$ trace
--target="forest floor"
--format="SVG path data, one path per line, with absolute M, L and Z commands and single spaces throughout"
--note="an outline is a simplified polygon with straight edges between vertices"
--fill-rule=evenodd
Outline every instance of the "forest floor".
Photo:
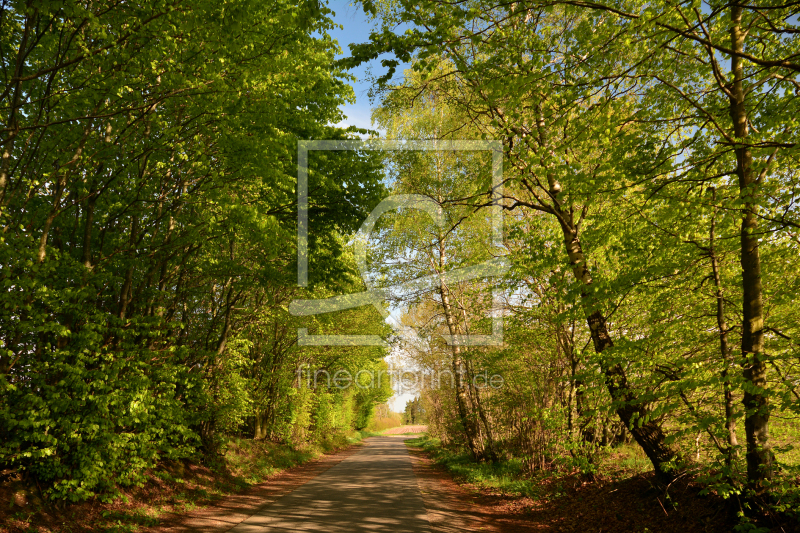
M 630 469 L 620 468 L 625 475 L 597 475 L 590 479 L 579 474 L 545 476 L 527 485 L 526 490 L 504 490 L 515 485 L 509 479 L 501 484 L 466 475 L 463 462 L 454 462 L 422 439 L 407 441 L 417 477 L 424 495 L 432 532 L 453 533 L 460 531 L 491 531 L 501 533 L 539 532 L 566 533 L 729 533 L 733 531 L 751 531 L 761 533 L 796 532 L 797 524 L 775 523 L 761 529 L 737 529 L 736 509 L 731 501 L 712 495 L 701 495 L 702 486 L 691 480 L 678 480 L 671 485 L 668 492 L 657 488 L 652 472 L 631 473 Z M 624 462 L 622 457 L 611 457 L 612 461 Z
M 246 511 L 266 498 L 278 498 L 359 450 L 361 434 L 351 439 L 342 438 L 325 446 L 297 450 L 270 442 L 234 439 L 217 465 L 207 466 L 191 461 L 166 463 L 147 473 L 147 481 L 141 486 L 122 490 L 120 495 L 111 502 L 92 500 L 73 504 L 67 503 L 44 505 L 40 496 L 19 481 L 10 480 L 0 484 L 0 533 L 78 533 L 91 532 L 130 533 L 144 531 L 159 524 L 158 531 L 168 531 L 192 516 L 201 517 L 216 513 L 215 506 L 225 501 L 231 515 Z
M 463 478 L 454 477 L 446 466 L 436 463 L 430 453 L 415 447 L 410 447 L 415 471 L 424 491 L 432 495 L 425 497 L 433 532 L 447 533 L 474 530 L 508 533 L 535 532 L 584 533 L 639 533 L 650 532 L 657 533 L 731 532 L 735 522 L 731 522 L 715 501 L 711 506 L 706 498 L 696 502 L 681 487 L 678 510 L 663 508 L 658 502 L 660 494 L 652 489 L 646 477 L 632 479 L 621 483 L 587 482 L 576 476 L 543 482 L 540 494 L 535 498 L 502 492 L 492 488 L 465 482 Z M 467 528 L 469 522 L 474 526 Z
M 668 493 L 656 488 L 651 473 L 631 468 L 637 464 L 629 457 L 610 457 L 611 462 L 619 465 L 618 475 L 599 474 L 590 479 L 579 474 L 546 476 L 520 484 L 519 477 L 502 470 L 499 480 L 488 475 L 484 465 L 470 464 L 427 440 L 403 437 L 420 428 L 402 427 L 391 431 L 394 437 L 377 440 L 399 443 L 408 473 L 402 483 L 406 492 L 414 477 L 431 533 L 473 532 L 518 533 L 525 532 L 596 533 L 710 533 L 734 531 L 737 524 L 735 509 L 727 502 L 713 495 L 701 496 L 701 487 L 690 480 L 673 483 Z M 288 512 L 273 503 L 284 495 L 297 500 L 321 483 L 325 501 L 336 482 L 352 483 L 366 472 L 372 481 L 340 490 L 346 499 L 360 498 L 356 505 L 348 501 L 332 507 L 338 509 L 376 503 L 379 491 L 372 490 L 394 474 L 390 472 L 376 473 L 362 466 L 353 470 L 353 464 L 369 460 L 362 443 L 348 445 L 321 456 L 311 450 L 298 451 L 263 442 L 233 441 L 226 455 L 226 468 L 213 469 L 188 462 L 162 466 L 144 486 L 128 491 L 111 503 L 87 502 L 57 507 L 20 507 L 4 503 L 0 509 L 0 533 L 76 533 L 103 531 L 115 533 L 176 533 L 226 531 L 255 517 L 283 516 Z M 303 525 L 309 522 L 301 510 L 320 506 L 295 503 L 291 511 Z M 331 523 L 343 528 L 359 513 L 349 510 L 346 518 L 331 515 Z M 757 531 L 788 532 L 797 530 L 784 524 Z M 384 494 L 386 501 L 398 495 L 399 485 Z M 378 450 L 377 456 L 398 455 Z M 373 521 L 366 508 L 360 512 Z M 6 494 L 0 494 L 0 502 L 7 502 Z M 370 439 L 366 447 L 374 447 L 375 441 Z

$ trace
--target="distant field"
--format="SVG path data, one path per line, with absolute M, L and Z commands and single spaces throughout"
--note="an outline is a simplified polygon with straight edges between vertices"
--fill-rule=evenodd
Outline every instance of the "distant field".
M 391 435 L 401 434 L 418 433 L 423 433 L 427 431 L 427 425 L 405 425 L 401 426 L 392 428 L 385 431 L 384 434 Z

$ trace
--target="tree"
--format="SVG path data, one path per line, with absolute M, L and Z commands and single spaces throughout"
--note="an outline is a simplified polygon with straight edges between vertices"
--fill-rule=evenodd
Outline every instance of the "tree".
M 694 186 L 727 191 L 713 202 L 716 209 L 740 212 L 741 312 L 743 388 L 748 474 L 751 486 L 761 491 L 773 470 L 768 434 L 771 389 L 767 374 L 770 358 L 764 354 L 764 274 L 760 249 L 764 245 L 759 226 L 775 234 L 795 227 L 796 206 L 792 190 L 796 190 L 796 45 L 795 7 L 775 4 L 763 8 L 726 3 L 661 5 L 632 2 L 516 2 L 510 5 L 477 1 L 456 5 L 435 2 L 380 4 L 383 25 L 366 44 L 354 46 L 352 64 L 388 50 L 428 75 L 424 81 L 404 86 L 408 93 L 436 92 L 463 111 L 464 121 L 488 136 L 504 138 L 510 162 L 518 169 L 520 192 L 510 205 L 546 212 L 558 220 L 576 280 L 584 286 L 582 302 L 598 355 L 613 347 L 606 316 L 600 308 L 604 291 L 624 295 L 624 284 L 610 284 L 588 268 L 599 251 L 587 255 L 586 241 L 578 237 L 592 223 L 592 209 L 642 195 L 643 205 L 657 198 L 708 208 L 709 194 L 694 195 Z M 676 456 L 647 406 L 649 394 L 634 395 L 617 348 L 599 359 L 620 415 L 659 470 Z M 731 363 L 723 345 L 717 364 L 726 374 Z M 720 344 L 731 329 L 724 320 L 717 322 Z M 391 28 L 402 21 L 413 28 L 400 36 Z M 728 196 L 729 176 L 736 176 L 737 197 Z M 675 359 L 666 366 L 685 372 L 687 367 Z M 683 391 L 692 381 L 678 377 L 675 385 Z M 708 222 L 693 216 L 687 221 L 696 228 Z M 377 14 L 376 4 L 365 2 L 365 8 Z M 730 63 L 729 73 L 721 67 L 723 58 Z M 378 81 L 388 84 L 393 72 Z M 632 420 L 645 420 L 641 430 Z M 653 367 L 656 376 L 665 369 Z
M 590 260 L 580 238 L 581 225 L 593 207 L 603 204 L 597 190 L 620 176 L 610 163 L 616 156 L 607 144 L 597 145 L 592 133 L 613 128 L 615 113 L 627 111 L 624 99 L 598 97 L 584 80 L 574 81 L 584 71 L 567 58 L 553 68 L 550 58 L 566 58 L 562 33 L 587 22 L 560 11 L 549 13 L 543 10 L 529 16 L 524 25 L 516 18 L 525 15 L 514 6 L 475 10 L 461 9 L 450 10 L 440 7 L 400 14 L 420 27 L 436 28 L 429 34 L 415 33 L 391 45 L 401 54 L 427 43 L 425 51 L 420 54 L 420 69 L 435 68 L 427 80 L 405 89 L 413 94 L 431 89 L 463 112 L 462 120 L 484 135 L 501 136 L 509 162 L 517 171 L 506 180 L 507 209 L 533 209 L 552 216 L 561 229 L 564 251 L 569 260 L 575 281 L 581 286 L 582 305 L 596 353 L 601 354 L 614 345 L 596 288 L 595 274 L 589 269 Z M 666 435 L 649 411 L 646 402 L 635 393 L 621 361 L 613 356 L 598 359 L 617 412 L 662 476 L 667 480 L 669 465 L 676 457 L 676 451 L 666 443 Z M 431 49 L 443 57 L 438 67 L 432 67 Z M 434 46 L 430 41 L 441 34 L 449 34 L 441 45 Z M 517 92 L 509 91 L 509 87 L 524 89 Z M 386 29 L 380 38 L 388 37 Z
M 253 412 L 254 384 L 270 366 L 253 364 L 270 356 L 287 361 L 291 346 L 282 309 L 296 281 L 295 219 L 297 139 L 349 137 L 347 132 L 327 125 L 340 120 L 339 105 L 353 95 L 342 70 L 334 66 L 335 43 L 327 36 L 330 12 L 315 2 L 262 2 L 243 0 L 222 4 L 200 0 L 188 2 L 151 2 L 141 5 L 115 2 L 7 3 L 2 7 L 0 64 L 4 78 L 0 94 L 0 223 L 3 229 L 0 251 L 0 463 L 34 477 L 55 498 L 81 499 L 141 480 L 145 470 L 161 459 L 185 458 L 201 451 L 213 456 L 226 433 L 236 433 Z M 313 273 L 311 291 L 351 284 L 351 268 L 342 257 L 343 239 L 382 193 L 376 160 L 365 154 L 339 153 L 310 161 Z M 296 372 L 281 362 L 277 390 Z M 273 335 L 259 335 L 268 325 L 278 329 Z

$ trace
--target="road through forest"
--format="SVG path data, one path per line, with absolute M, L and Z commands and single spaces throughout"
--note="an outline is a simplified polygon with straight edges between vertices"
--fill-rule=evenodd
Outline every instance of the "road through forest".
M 231 529 L 229 533 L 258 533 L 301 532 L 352 533 L 365 532 L 421 533 L 429 531 L 426 511 L 413 470 L 410 457 L 402 437 L 378 437 L 368 439 L 362 449 L 261 510 Z
M 731 524 L 709 498 L 697 498 L 698 488 L 684 485 L 674 489 L 674 497 L 681 504 L 667 512 L 659 498 L 664 493 L 652 490 L 651 481 L 643 476 L 621 481 L 608 480 L 592 483 L 580 476 L 564 476 L 559 481 L 558 496 L 545 492 L 538 498 L 502 495 L 459 484 L 420 449 L 406 446 L 407 435 L 388 435 L 365 439 L 361 444 L 284 471 L 270 480 L 244 493 L 230 496 L 207 507 L 162 518 L 159 525 L 148 529 L 146 533 L 282 533 L 286 532 L 375 533 L 529 533 L 547 531 L 554 533 L 625 533 L 648 530 L 663 533 L 683 533 L 733 530 Z
M 473 532 L 515 533 L 529 530 L 506 501 L 486 501 L 461 487 L 419 450 L 406 448 L 407 434 L 389 435 L 365 439 L 361 444 L 285 471 L 269 481 L 241 494 L 233 495 L 207 507 L 163 517 L 158 526 L 148 528 L 147 533 L 274 533 L 285 532 L 456 533 Z M 405 426 L 394 431 L 425 431 L 425 426 Z

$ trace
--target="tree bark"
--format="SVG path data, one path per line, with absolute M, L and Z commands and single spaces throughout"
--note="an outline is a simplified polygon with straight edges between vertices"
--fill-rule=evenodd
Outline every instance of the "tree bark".
M 758 236 L 757 210 L 759 182 L 752 167 L 752 155 L 750 147 L 745 144 L 737 144 L 735 149 L 740 196 L 744 204 L 740 235 L 743 297 L 742 346 L 744 386 L 745 427 L 747 450 L 746 456 L 748 480 L 751 486 L 758 491 L 764 488 L 764 482 L 772 478 L 774 458 L 769 441 L 769 429 L 770 407 L 767 392 L 766 373 L 767 369 L 764 351 L 764 333 L 763 294 Z M 732 55 L 731 60 L 732 82 L 730 92 L 730 111 L 735 138 L 744 142 L 748 136 L 748 117 L 745 105 L 744 68 L 740 56 Z M 743 51 L 746 32 L 741 26 L 743 9 L 740 5 L 732 5 L 731 10 L 732 23 L 730 33 L 732 50 L 739 53 Z
M 455 384 L 456 400 L 459 412 L 459 416 L 470 453 L 477 459 L 481 456 L 481 450 L 478 444 L 478 429 L 474 418 L 468 409 L 469 401 L 467 386 L 464 381 L 466 374 L 466 367 L 459 345 L 452 345 L 453 362 L 452 362 Z M 439 290 L 446 321 L 450 334 L 454 336 L 458 334 L 449 297 L 449 292 L 442 281 Z
M 487 459 L 493 462 L 497 462 L 498 458 L 494 442 L 494 438 L 490 422 L 482 404 L 480 396 L 480 389 L 474 385 L 474 372 L 471 363 L 467 361 L 467 366 L 469 371 L 470 381 L 470 387 L 473 393 L 474 403 L 482 424 L 486 437 L 485 455 Z
M 659 423 L 651 418 L 651 413 L 630 389 L 624 368 L 618 363 L 610 365 L 600 358 L 602 371 L 605 377 L 606 386 L 616 406 L 616 411 L 618 415 L 652 463 L 657 476 L 663 481 L 670 481 L 674 475 L 666 469 L 666 464 L 677 458 L 677 452 L 665 443 L 665 435 Z M 594 309 L 593 300 L 588 291 L 582 290 L 581 297 L 595 351 L 600 354 L 614 345 L 607 328 L 606 318 L 600 310 Z M 562 221 L 562 226 L 567 252 L 575 278 L 587 288 L 593 283 L 578 237 L 577 228 L 567 226 Z
M 730 467 L 733 459 L 736 455 L 736 448 L 738 444 L 736 433 L 736 424 L 734 412 L 734 401 L 729 374 L 732 353 L 728 339 L 729 328 L 724 314 L 724 298 L 718 260 L 715 248 L 715 237 L 716 213 L 715 211 L 711 221 L 709 244 L 709 254 L 715 287 L 716 311 L 721 354 L 724 367 L 722 372 L 725 415 L 725 424 L 728 449 L 726 459 L 726 465 Z M 712 201 L 716 202 L 716 190 L 712 190 Z

